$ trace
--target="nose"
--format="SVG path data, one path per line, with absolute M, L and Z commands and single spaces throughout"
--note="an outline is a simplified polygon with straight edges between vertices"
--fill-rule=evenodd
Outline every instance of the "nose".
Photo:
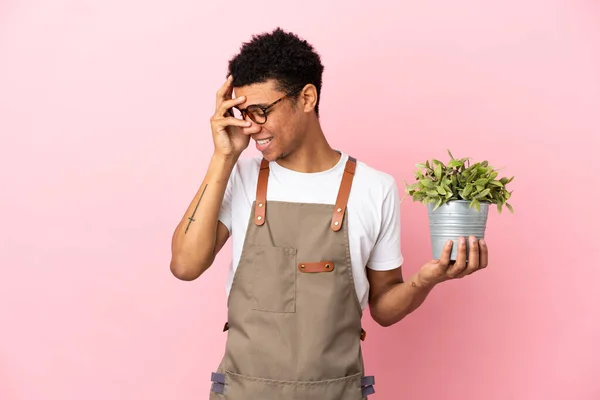
M 261 132 L 262 130 L 262 126 L 258 124 L 257 124 L 252 121 L 248 119 L 249 122 L 251 122 L 251 126 L 243 129 L 243 133 L 247 135 L 253 135 Z

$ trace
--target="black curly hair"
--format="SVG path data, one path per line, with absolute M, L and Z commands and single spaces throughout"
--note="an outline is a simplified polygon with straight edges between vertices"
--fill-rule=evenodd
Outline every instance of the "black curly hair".
M 228 75 L 233 75 L 233 87 L 240 87 L 257 83 L 263 83 L 273 78 L 277 83 L 276 89 L 288 93 L 312 83 L 316 87 L 317 95 L 317 103 L 314 111 L 319 114 L 318 104 L 319 105 L 322 82 L 323 67 L 320 57 L 306 40 L 300 39 L 296 34 L 284 31 L 280 28 L 276 28 L 273 32 L 253 36 L 252 40 L 243 44 L 239 53 L 229 61 Z

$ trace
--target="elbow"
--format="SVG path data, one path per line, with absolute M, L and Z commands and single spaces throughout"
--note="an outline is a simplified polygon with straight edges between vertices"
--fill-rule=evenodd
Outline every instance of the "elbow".
M 390 319 L 388 319 L 377 317 L 373 317 L 373 319 L 376 323 L 382 327 L 389 327 L 395 324 L 397 321 L 396 322 Z
M 173 258 L 170 264 L 170 270 L 173 275 L 177 278 L 183 281 L 192 281 L 200 277 L 207 268 L 200 263 L 187 262 Z
M 371 317 L 376 323 L 382 327 L 390 327 L 402 320 L 407 314 L 405 313 L 394 313 L 386 312 L 379 310 L 375 307 L 371 307 Z

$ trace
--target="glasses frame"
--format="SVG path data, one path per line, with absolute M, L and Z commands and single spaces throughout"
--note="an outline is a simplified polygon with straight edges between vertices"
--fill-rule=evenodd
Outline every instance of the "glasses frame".
M 254 123 L 261 125 L 265 124 L 268 120 L 267 111 L 274 107 L 277 104 L 281 102 L 285 99 L 298 93 L 304 88 L 300 87 L 286 94 L 277 100 L 265 106 L 253 105 L 248 106 L 244 109 L 240 109 L 234 106 L 241 114 L 242 118 L 246 120 L 246 117 L 250 118 Z M 261 122 L 256 121 L 252 116 L 252 114 L 248 112 L 248 109 L 253 109 L 251 108 L 256 108 L 262 110 L 265 120 Z M 233 111 L 231 111 L 231 115 L 233 115 Z

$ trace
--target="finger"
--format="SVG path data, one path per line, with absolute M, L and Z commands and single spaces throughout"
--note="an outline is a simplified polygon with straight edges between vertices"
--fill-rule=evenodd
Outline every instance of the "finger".
M 233 89 L 232 84 L 233 80 L 233 76 L 231 74 L 227 79 L 225 83 L 220 87 L 216 94 L 216 104 L 215 108 L 218 108 L 222 102 L 226 99 L 231 97 L 231 93 Z
M 216 128 L 224 128 L 230 126 L 235 126 L 243 128 L 248 128 L 251 124 L 249 121 L 241 120 L 234 117 L 226 117 L 228 118 L 223 118 L 214 120 L 214 124 Z
M 464 237 L 459 237 L 458 244 L 458 249 L 457 254 L 456 261 L 448 270 L 448 275 L 453 278 L 454 278 L 461 274 L 466 268 L 466 253 L 467 255 L 466 248 L 466 241 Z
M 440 267 L 442 271 L 445 271 L 449 268 L 450 264 L 451 253 L 452 253 L 453 242 L 452 240 L 448 240 L 444 246 L 439 261 Z
M 233 112 L 231 110 L 232 107 L 236 106 L 245 102 L 247 97 L 243 96 L 239 97 L 234 99 L 227 100 L 222 102 L 218 108 L 217 107 L 216 115 L 221 116 L 230 115 L 228 116 L 233 116 Z
M 489 256 L 488 249 L 487 245 L 484 239 L 480 239 L 482 240 L 479 240 L 479 251 L 480 249 L 479 258 L 480 262 L 479 269 L 487 268 L 488 264 L 488 260 Z
M 471 274 L 479 269 L 480 264 L 479 253 L 480 255 L 479 248 L 479 243 L 475 237 L 471 236 L 469 239 L 469 255 L 467 265 L 465 269 L 456 277 L 461 278 L 467 275 Z
M 472 236 L 469 238 L 470 246 L 468 268 L 472 273 L 479 268 L 480 259 L 479 256 L 479 244 L 476 237 Z

